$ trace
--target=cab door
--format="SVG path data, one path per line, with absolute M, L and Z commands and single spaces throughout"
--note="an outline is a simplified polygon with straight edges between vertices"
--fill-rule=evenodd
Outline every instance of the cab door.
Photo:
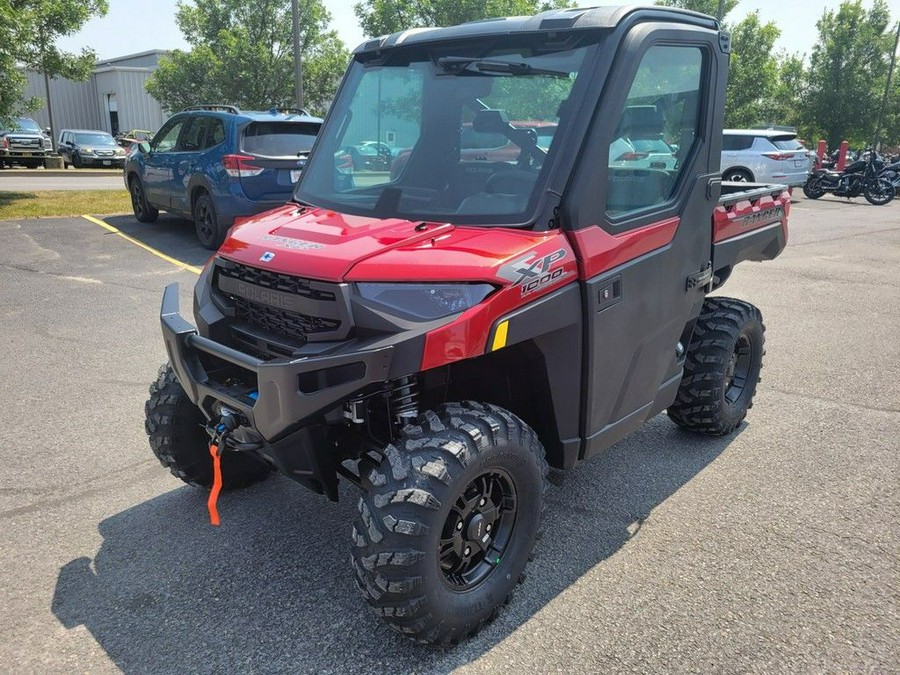
M 719 197 L 718 165 L 720 161 L 726 60 L 715 31 L 687 26 L 675 29 L 665 25 L 649 23 L 634 27 L 617 49 L 564 209 L 569 215 L 569 236 L 579 261 L 586 329 L 586 346 L 583 367 L 582 458 L 596 454 L 640 426 L 648 418 L 673 402 L 680 381 L 684 361 L 683 348 L 704 299 L 711 249 L 711 215 Z M 628 168 L 608 160 L 614 145 L 630 135 L 635 110 L 640 108 L 642 120 L 654 119 L 659 128 L 653 130 L 675 149 L 675 168 Z

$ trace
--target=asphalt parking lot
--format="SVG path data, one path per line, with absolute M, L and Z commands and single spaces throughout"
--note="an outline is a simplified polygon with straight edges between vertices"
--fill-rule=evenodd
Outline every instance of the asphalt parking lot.
M 680 432 L 662 415 L 597 459 L 567 473 L 553 472 L 543 540 L 524 584 L 500 618 L 472 640 L 444 651 L 409 643 L 381 624 L 356 593 L 348 560 L 353 488 L 335 505 L 281 478 L 221 498 L 222 528 L 208 526 L 204 494 L 177 481 L 152 457 L 143 430 L 143 402 L 164 354 L 157 318 L 163 286 L 181 281 L 183 307 L 188 309 L 194 276 L 84 218 L 0 222 L 0 339 L 5 346 L 0 364 L 0 608 L 0 668 L 6 672 L 216 672 L 535 672 L 898 672 L 900 664 L 900 205 L 880 207 L 829 199 L 811 202 L 800 197 L 792 212 L 789 248 L 774 262 L 741 264 L 722 292 L 757 303 L 767 322 L 767 356 L 756 404 L 737 435 L 712 440 Z M 120 215 L 106 222 L 187 265 L 202 265 L 210 254 L 197 244 L 190 223 L 165 217 L 151 227 Z

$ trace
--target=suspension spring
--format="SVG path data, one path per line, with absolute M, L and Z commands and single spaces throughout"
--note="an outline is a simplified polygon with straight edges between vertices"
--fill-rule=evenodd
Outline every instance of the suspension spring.
M 419 399 L 418 382 L 415 376 L 405 376 L 393 381 L 390 393 L 390 408 L 395 421 L 402 426 L 417 418 L 419 413 L 418 403 Z

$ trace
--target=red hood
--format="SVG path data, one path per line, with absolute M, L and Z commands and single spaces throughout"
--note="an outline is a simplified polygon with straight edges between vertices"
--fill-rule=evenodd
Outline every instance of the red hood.
M 560 236 L 558 232 L 540 233 L 502 228 L 457 227 L 450 224 L 413 222 L 400 219 L 381 219 L 341 214 L 333 211 L 287 205 L 246 220 L 236 227 L 220 249 L 219 254 L 233 261 L 282 273 L 327 281 L 391 280 L 396 281 L 431 281 L 454 280 L 505 282 L 495 273 L 504 262 L 546 240 Z

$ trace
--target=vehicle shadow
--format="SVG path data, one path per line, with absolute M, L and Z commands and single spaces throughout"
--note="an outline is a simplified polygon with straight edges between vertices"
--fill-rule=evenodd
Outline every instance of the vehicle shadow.
M 460 646 L 443 650 L 416 644 L 394 633 L 372 614 L 356 591 L 348 560 L 350 521 L 356 509 L 355 487 L 343 485 L 340 504 L 331 503 L 280 477 L 219 500 L 223 526 L 213 529 L 206 520 L 205 493 L 188 487 L 178 488 L 102 521 L 98 529 L 104 540 L 94 559 L 78 558 L 61 567 L 52 602 L 52 612 L 66 628 L 85 626 L 122 672 L 233 672 L 237 671 L 356 672 L 386 669 L 395 672 L 446 672 L 488 651 L 579 578 L 627 544 L 653 510 L 722 453 L 733 439 L 696 436 L 680 430 L 660 415 L 629 438 L 571 472 L 552 472 L 544 530 L 526 581 L 497 621 Z
M 175 259 L 194 266 L 203 266 L 213 253 L 202 246 L 197 239 L 193 222 L 189 220 L 164 213 L 160 213 L 158 221 L 151 224 L 138 222 L 132 215 L 106 216 L 104 221 L 133 238 Z

